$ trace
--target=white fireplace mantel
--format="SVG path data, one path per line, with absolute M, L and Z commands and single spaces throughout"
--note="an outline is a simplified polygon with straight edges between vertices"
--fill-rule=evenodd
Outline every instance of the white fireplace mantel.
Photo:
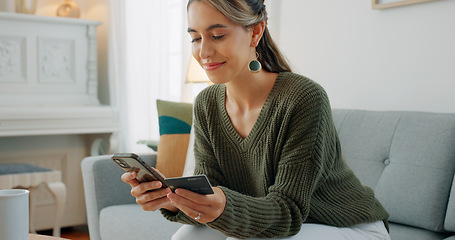
M 117 113 L 114 108 L 107 106 L 79 107 L 71 106 L 73 107 L 0 107 L 0 137 L 19 136 L 47 135 L 66 134 L 83 134 L 112 133 L 118 131 Z
M 100 105 L 97 95 L 98 91 L 97 34 L 96 27 L 102 23 L 97 21 L 67 18 L 38 16 L 32 15 L 0 12 L 0 137 L 41 135 L 106 133 L 112 133 L 118 130 L 117 114 L 114 107 Z
M 81 160 L 89 154 L 104 154 L 108 148 L 116 145 L 119 128 L 119 114 L 116 106 L 102 105 L 98 99 L 98 43 L 97 29 L 101 22 L 88 20 L 0 12 L 0 153 L 0 163 L 28 163 L 62 172 L 62 179 L 68 188 L 65 212 L 62 222 L 62 227 L 87 224 L 80 167 Z M 52 213 L 55 209 L 53 199 L 46 188 L 41 188 L 36 195 L 36 216 L 35 221 L 37 230 L 52 229 L 54 221 Z M 114 93 L 109 93 L 110 97 L 115 98 Z

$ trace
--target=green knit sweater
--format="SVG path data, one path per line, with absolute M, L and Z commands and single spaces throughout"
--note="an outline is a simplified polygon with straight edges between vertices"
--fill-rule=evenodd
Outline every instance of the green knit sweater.
M 212 85 L 199 94 L 195 103 L 195 143 L 194 148 L 196 160 L 195 174 L 206 174 L 213 186 L 218 186 L 224 191 L 227 201 L 225 209 L 221 216 L 207 225 L 231 237 L 242 238 L 258 237 L 263 238 L 291 236 L 297 234 L 303 222 L 320 223 L 341 227 L 387 219 L 388 215 L 370 188 L 364 187 L 343 160 L 339 140 L 333 122 L 328 98 L 322 87 L 305 77 L 292 73 L 279 73 L 273 88 L 264 105 L 255 124 L 247 137 L 243 139 L 233 127 L 225 108 L 225 85 Z M 163 215 L 170 220 L 188 224 L 200 224 L 181 212 L 173 213 L 162 209 Z

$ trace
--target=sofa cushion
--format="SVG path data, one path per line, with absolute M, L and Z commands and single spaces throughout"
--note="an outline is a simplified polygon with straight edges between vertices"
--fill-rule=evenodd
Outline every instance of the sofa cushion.
M 455 232 L 455 178 L 454 178 L 452 183 L 452 187 L 448 205 L 446 216 L 445 225 L 445 229 L 449 231 Z
M 166 177 L 177 177 L 182 176 L 189 143 L 190 134 L 192 123 L 192 104 L 157 100 L 157 105 L 159 120 L 160 139 L 158 147 L 157 161 L 156 168 L 160 170 Z
M 107 207 L 101 210 L 100 215 L 100 234 L 102 239 L 141 239 L 154 240 L 171 239 L 171 237 L 183 224 L 170 222 L 161 215 L 159 211 L 152 212 L 148 211 L 143 211 L 139 204 L 126 204 L 124 205 L 119 205 Z
M 373 188 L 377 197 L 390 215 L 390 221 L 435 231 L 442 231 L 452 179 L 454 175 L 455 165 L 455 147 L 455 114 L 418 113 L 414 112 L 375 112 L 356 110 L 334 110 L 333 115 L 340 139 L 344 155 L 349 165 L 363 183 Z
M 389 226 L 391 239 L 396 240 L 416 240 L 420 239 L 431 240 L 440 240 L 444 239 L 448 236 L 446 235 L 441 233 L 437 233 L 430 231 L 418 228 L 406 226 L 398 224 L 390 224 Z

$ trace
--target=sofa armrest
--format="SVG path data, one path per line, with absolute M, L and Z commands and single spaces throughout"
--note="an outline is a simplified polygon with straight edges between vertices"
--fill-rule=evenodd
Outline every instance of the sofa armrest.
M 158 152 L 158 149 L 159 141 L 153 140 L 140 140 L 136 143 L 139 144 L 144 144 L 148 146 L 150 148 L 156 152 L 157 150 Z
M 103 208 L 114 205 L 129 204 L 136 203 L 134 198 L 130 193 L 131 189 L 129 185 L 121 181 L 121 175 L 125 172 L 115 164 L 111 159 L 111 155 L 103 155 L 101 156 L 86 157 L 81 164 L 85 196 L 90 237 L 93 240 L 100 239 L 99 224 L 99 213 Z M 143 160 L 152 166 L 155 166 L 156 162 L 156 153 L 140 155 Z

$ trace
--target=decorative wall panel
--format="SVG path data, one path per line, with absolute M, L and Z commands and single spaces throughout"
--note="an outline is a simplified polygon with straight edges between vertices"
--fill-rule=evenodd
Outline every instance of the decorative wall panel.
M 0 106 L 35 106 L 39 105 L 54 106 L 95 106 L 100 105 L 98 97 L 97 27 L 101 22 L 87 20 L 50 17 L 22 14 L 13 14 L 0 12 Z
M 25 37 L 13 37 L 5 36 L 0 34 L 0 82 L 25 82 Z
M 38 44 L 39 44 L 38 50 L 39 60 L 39 83 L 75 83 L 75 75 L 74 77 L 75 69 L 75 57 L 74 40 L 65 40 L 53 39 L 39 38 Z

